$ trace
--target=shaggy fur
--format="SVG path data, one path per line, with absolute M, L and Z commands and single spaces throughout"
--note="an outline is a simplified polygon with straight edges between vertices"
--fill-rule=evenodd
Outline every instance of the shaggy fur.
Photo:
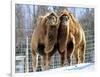
M 49 69 L 49 66 L 51 57 L 55 52 L 54 46 L 55 47 L 56 47 L 57 39 L 59 25 L 58 24 L 58 18 L 56 14 L 54 13 L 49 13 L 44 16 L 40 16 L 37 21 L 37 25 L 32 35 L 32 43 L 31 41 L 32 45 L 32 50 L 33 64 L 33 70 L 36 71 L 36 68 L 38 64 L 38 60 L 35 59 L 39 59 L 35 57 L 39 57 L 37 56 L 40 55 L 43 57 L 43 60 L 41 64 L 43 65 L 44 69 L 45 70 Z
M 64 65 L 66 57 L 67 56 L 68 65 L 72 64 L 71 63 L 71 58 L 73 53 L 75 54 L 76 62 L 79 63 L 83 63 L 85 59 L 85 55 L 83 54 L 85 54 L 86 42 L 85 38 L 85 34 L 81 26 L 74 16 L 72 15 L 74 14 L 72 14 L 67 11 L 63 11 L 59 17 L 60 18 L 63 16 L 66 16 L 67 20 L 68 21 L 63 21 L 64 19 L 64 17 L 61 19 L 60 20 L 59 30 L 58 35 L 59 35 L 58 38 L 58 49 L 60 50 L 58 50 L 61 56 L 61 61 L 62 65 Z M 66 25 L 60 24 L 62 23 L 66 23 Z

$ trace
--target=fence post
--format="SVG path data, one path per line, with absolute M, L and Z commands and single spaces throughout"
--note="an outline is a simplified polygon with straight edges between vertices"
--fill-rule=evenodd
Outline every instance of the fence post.
M 26 42 L 26 71 L 28 74 L 29 70 L 29 64 L 28 59 L 29 61 L 28 56 L 28 37 L 27 35 Z

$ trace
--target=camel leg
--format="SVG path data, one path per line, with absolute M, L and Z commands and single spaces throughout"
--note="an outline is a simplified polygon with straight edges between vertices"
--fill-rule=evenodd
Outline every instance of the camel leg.
M 61 57 L 60 60 L 61 58 L 61 66 L 63 67 L 65 65 L 66 55 L 65 50 L 64 52 L 60 52 L 59 50 L 59 53 Z
M 69 67 L 71 65 L 72 65 L 71 61 L 72 59 L 72 55 L 74 51 L 73 45 L 70 49 L 68 45 L 67 52 L 67 59 Z
M 71 61 L 73 52 L 75 51 L 75 40 L 73 35 L 71 33 L 70 35 L 70 39 L 67 44 L 67 57 L 68 65 L 72 65 Z
M 84 63 L 85 59 L 85 46 L 86 48 L 85 43 L 83 43 L 78 46 L 80 47 L 75 48 L 75 52 L 74 53 L 76 60 L 76 62 L 77 64 Z
M 84 63 L 85 59 L 85 47 L 86 47 L 84 43 L 80 45 L 79 52 L 79 63 Z
M 66 49 L 61 51 L 60 49 L 60 45 L 58 45 L 58 51 L 60 55 L 61 64 L 62 68 L 65 64 L 66 62 L 66 54 L 67 56 L 66 52 L 67 54 L 66 48 L 64 48 Z
M 49 61 L 50 63 L 49 59 L 50 61 L 49 54 L 46 54 L 46 58 L 45 65 L 45 69 L 48 70 L 49 68 Z
M 75 48 L 74 55 L 76 60 L 76 64 L 80 63 L 79 62 L 79 58 L 78 55 L 79 49 L 77 48 Z
M 37 60 L 36 62 L 36 56 L 37 56 L 35 52 L 33 50 L 32 53 L 32 62 L 33 68 L 33 72 L 36 72 L 37 66 L 36 67 L 37 62 L 36 64 Z
M 51 58 L 49 55 L 49 52 L 48 54 L 46 53 L 43 57 L 44 67 L 43 65 L 44 69 L 44 70 L 48 70 L 50 66 L 49 67 Z

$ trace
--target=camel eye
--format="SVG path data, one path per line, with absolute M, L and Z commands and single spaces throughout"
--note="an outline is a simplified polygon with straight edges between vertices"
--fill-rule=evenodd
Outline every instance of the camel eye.
M 54 19 L 54 15 L 53 17 L 50 18 Z
M 64 19 L 66 21 L 68 21 L 69 17 L 68 19 L 68 16 L 65 16 Z
M 60 17 L 60 20 L 64 19 L 62 18 L 64 17 Z
M 48 19 L 51 19 L 51 16 L 48 16 Z
M 66 17 L 67 21 L 69 18 L 67 15 Z
M 52 19 L 54 20 L 54 16 Z

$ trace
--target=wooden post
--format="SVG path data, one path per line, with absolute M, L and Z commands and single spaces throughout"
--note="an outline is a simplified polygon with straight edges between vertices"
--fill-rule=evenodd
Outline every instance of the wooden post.
M 28 36 L 26 39 L 26 71 L 28 74 L 29 70 L 29 62 L 28 59 L 29 61 L 28 56 Z

